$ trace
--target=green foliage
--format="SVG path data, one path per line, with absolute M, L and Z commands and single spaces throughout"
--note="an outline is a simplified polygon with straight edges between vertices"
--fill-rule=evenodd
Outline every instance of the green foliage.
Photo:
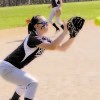
M 25 6 L 7 7 L 3 7 L 5 8 L 1 7 L 0 10 L 0 29 L 4 29 L 16 27 L 26 26 L 27 25 L 25 21 L 26 21 L 27 18 L 32 18 L 32 16 L 37 15 L 41 15 L 45 16 L 48 21 L 48 18 L 51 11 L 51 9 L 48 9 L 49 4 L 43 4 L 39 5 L 35 5 Z M 62 12 L 61 19 L 65 19 L 64 18 L 67 20 L 71 17 L 76 16 L 80 16 L 86 19 L 93 19 L 97 16 L 100 16 L 100 3 L 99 1 L 97 2 L 81 2 L 67 3 L 63 3 L 62 8 Z

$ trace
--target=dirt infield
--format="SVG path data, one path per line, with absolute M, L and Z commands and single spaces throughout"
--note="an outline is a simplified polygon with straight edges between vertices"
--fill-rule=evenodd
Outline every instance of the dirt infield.
M 39 80 L 39 86 L 37 91 L 36 98 L 38 100 L 100 100 L 100 45 L 100 27 L 96 27 L 93 22 L 94 21 L 86 21 L 84 26 L 80 33 L 76 38 L 74 42 L 70 48 L 65 52 L 51 51 L 45 51 L 45 53 L 40 57 L 35 60 L 23 69 L 24 70 L 34 76 Z M 2 30 L 0 32 L 0 59 L 3 59 L 17 47 L 27 35 L 27 27 L 20 27 L 22 28 L 17 28 Z M 8 100 L 9 97 L 11 97 L 16 87 L 15 85 L 7 82 L 0 77 L 0 100 Z M 52 38 L 56 38 L 57 35 L 54 34 L 55 30 L 51 25 L 50 29 L 47 35 L 51 37 Z M 23 100 L 23 98 L 20 99 Z M 58 35 L 60 34 L 59 32 Z

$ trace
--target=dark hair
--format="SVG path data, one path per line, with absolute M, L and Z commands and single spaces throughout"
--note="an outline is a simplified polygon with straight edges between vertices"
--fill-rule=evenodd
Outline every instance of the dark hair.
M 35 15 L 37 16 L 33 16 L 28 26 L 28 34 L 29 34 L 34 31 L 36 31 L 35 27 L 34 27 L 36 23 L 37 25 L 38 20 L 39 22 L 39 17 L 42 15 Z

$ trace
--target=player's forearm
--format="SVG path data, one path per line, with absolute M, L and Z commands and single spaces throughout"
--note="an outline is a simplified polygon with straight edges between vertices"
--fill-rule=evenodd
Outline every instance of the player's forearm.
M 49 43 L 45 41 L 45 42 L 38 45 L 36 46 L 42 48 L 46 50 L 56 50 L 60 44 L 63 40 L 66 35 L 66 33 L 64 31 L 59 37 L 50 43 Z
M 67 33 L 65 32 L 64 32 L 58 37 L 56 37 L 58 38 L 54 40 L 51 44 L 51 45 L 55 50 L 63 40 Z
M 75 38 L 72 38 L 62 44 L 58 49 L 60 51 L 65 51 L 70 47 L 73 42 Z

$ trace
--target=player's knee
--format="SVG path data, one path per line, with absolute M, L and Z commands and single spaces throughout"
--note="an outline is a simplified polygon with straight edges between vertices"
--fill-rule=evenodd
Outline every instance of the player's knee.
M 38 80 L 36 79 L 31 82 L 31 83 L 35 85 L 36 86 L 38 86 Z
M 35 96 L 38 85 L 38 81 L 33 81 L 27 85 L 26 89 L 25 98 L 30 98 L 32 100 L 33 100 L 33 99 Z
M 34 89 L 38 87 L 38 80 L 34 80 L 36 81 L 32 81 L 32 82 L 28 84 L 26 88 L 31 87 L 31 89 Z
M 33 85 L 34 83 L 37 88 L 38 84 L 38 80 L 36 80 L 32 82 Z
M 34 89 L 38 87 L 38 82 L 31 82 L 33 83 L 29 84 L 32 90 L 33 89 Z

